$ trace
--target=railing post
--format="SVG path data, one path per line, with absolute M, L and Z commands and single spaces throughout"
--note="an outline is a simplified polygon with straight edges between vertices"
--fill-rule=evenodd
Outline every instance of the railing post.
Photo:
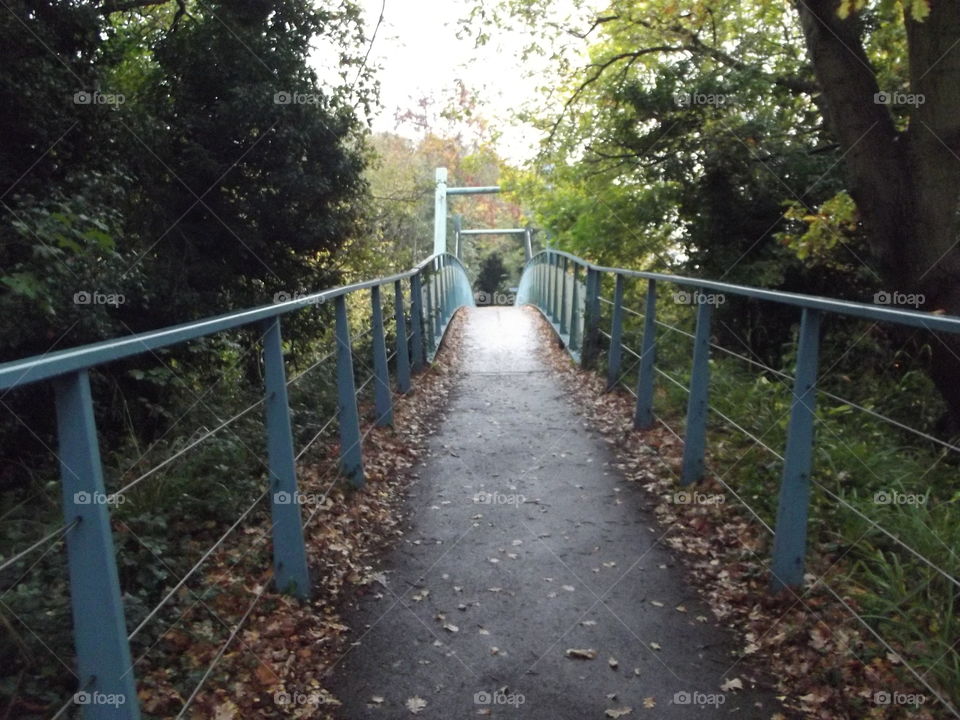
M 561 285 L 561 297 L 559 309 L 559 328 L 561 336 L 567 333 L 569 329 L 566 312 L 567 298 L 567 282 L 568 260 L 565 256 L 562 258 Z
M 580 341 L 579 295 L 579 264 L 574 261 L 572 272 L 572 297 L 570 315 L 569 348 L 576 352 Z
M 359 488 L 364 484 L 364 474 L 362 458 L 362 450 L 353 366 L 350 332 L 346 307 L 345 297 L 341 295 L 335 299 L 336 319 L 337 363 L 337 382 L 339 406 L 338 411 L 340 434 L 340 470 L 352 486 Z
M 562 314 L 562 308 L 560 300 L 561 288 L 560 282 L 564 279 L 561 275 L 562 259 L 560 255 L 555 255 L 553 295 L 553 302 L 554 312 L 553 314 L 554 322 L 559 326 Z
M 689 392 L 682 467 L 680 480 L 682 485 L 687 485 L 697 482 L 703 477 L 707 418 L 709 407 L 709 350 L 711 317 L 713 304 L 709 302 L 703 292 L 698 289 L 692 296 L 701 300 L 697 303 L 696 325 L 690 386 Z
M 82 703 L 81 693 L 112 695 L 123 700 L 119 706 L 102 703 L 84 705 L 84 717 L 88 719 L 110 719 L 137 720 L 140 716 L 127 630 L 122 602 L 108 507 L 103 478 L 88 372 L 84 369 L 54 380 L 59 440 L 59 453 L 64 516 L 67 523 L 76 523 L 65 535 L 66 540 L 78 681 L 77 703 Z
M 411 387 L 410 370 L 410 360 L 408 344 L 402 281 L 397 279 L 394 284 L 395 299 L 394 306 L 394 312 L 396 339 L 396 362 L 397 388 L 399 392 L 404 394 L 409 392 Z
M 419 271 L 410 277 L 411 295 L 411 332 L 412 354 L 412 368 L 414 372 L 421 372 L 426 364 L 426 356 L 424 332 L 423 293 L 422 277 Z
M 436 346 L 436 312 L 434 308 L 434 297 L 433 287 L 435 283 L 435 273 L 431 271 L 430 275 L 427 280 L 426 285 L 426 320 L 425 331 L 426 347 L 429 357 L 434 353 Z M 431 270 L 433 264 L 431 262 Z
M 586 289 L 585 322 L 581 363 L 584 368 L 591 369 L 595 366 L 599 347 L 599 296 L 600 276 L 598 271 L 589 268 L 587 272 Z
M 820 321 L 819 311 L 805 308 L 802 313 L 796 371 L 780 492 L 773 550 L 771 588 L 774 593 L 788 587 L 799 588 L 803 582 L 814 431 Z
M 656 337 L 656 281 L 651 278 L 648 282 L 644 314 L 644 323 L 641 355 L 634 423 L 635 429 L 648 429 L 654 425 L 653 402 L 655 371 Z
M 376 420 L 374 425 L 381 426 L 392 425 L 393 419 L 392 396 L 388 366 L 382 308 L 381 286 L 374 286 L 371 290 L 373 338 L 372 336 L 374 375 L 374 400 Z
M 618 273 L 615 278 L 615 287 L 613 305 L 610 346 L 608 353 L 608 366 L 607 389 L 612 390 L 617 384 L 620 373 L 622 353 L 622 326 L 624 283 L 624 277 Z
M 279 592 L 287 592 L 303 599 L 309 597 L 311 590 L 306 557 L 298 490 L 281 334 L 280 319 L 276 317 L 265 323 L 266 330 L 263 336 L 263 346 L 265 389 L 265 407 L 272 529 L 275 584 Z
M 445 258 L 442 256 L 437 259 L 438 269 L 438 302 L 438 337 L 447 321 L 447 283 L 445 263 Z
M 552 323 L 556 323 L 556 307 L 554 302 L 556 285 L 556 272 L 557 258 L 552 252 L 547 255 L 548 261 L 547 270 L 548 274 L 547 293 L 547 314 Z

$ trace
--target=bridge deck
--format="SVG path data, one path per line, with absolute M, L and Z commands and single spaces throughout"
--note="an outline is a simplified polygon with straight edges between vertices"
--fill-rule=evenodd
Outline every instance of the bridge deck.
M 515 308 L 467 309 L 463 371 L 445 422 L 431 441 L 431 453 L 409 495 L 410 528 L 405 541 L 385 557 L 385 585 L 366 595 L 347 616 L 356 644 L 334 669 L 333 692 L 345 703 L 338 716 L 346 718 L 411 718 L 406 702 L 413 697 L 427 702 L 419 717 L 453 719 L 481 716 L 552 720 L 605 717 L 606 709 L 634 708 L 627 717 L 683 718 L 729 716 L 766 719 L 780 709 L 771 692 L 750 689 L 749 670 L 739 665 L 726 675 L 736 659 L 734 638 L 712 622 L 712 615 L 686 583 L 675 556 L 662 545 L 667 533 L 645 507 L 649 500 L 642 489 L 625 481 L 610 465 L 611 458 L 601 438 L 587 429 L 555 376 L 538 357 L 537 316 L 533 311 Z M 720 709 L 673 703 L 676 693 L 716 694 L 729 677 L 742 677 L 746 691 L 727 694 Z M 595 650 L 595 659 L 567 658 L 568 649 Z M 502 691 L 496 702 L 483 703 L 495 691 Z

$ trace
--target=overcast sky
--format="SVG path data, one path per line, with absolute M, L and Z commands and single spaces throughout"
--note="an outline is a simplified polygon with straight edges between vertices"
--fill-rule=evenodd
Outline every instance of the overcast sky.
M 374 131 L 396 131 L 394 118 L 396 111 L 415 107 L 417 99 L 427 96 L 441 101 L 453 95 L 458 79 L 484 102 L 484 115 L 504 133 L 498 149 L 508 160 L 519 161 L 529 156 L 537 135 L 512 121 L 509 110 L 537 97 L 536 82 L 525 77 L 520 65 L 519 55 L 525 38 L 519 33 L 498 33 L 484 46 L 475 49 L 472 38 L 457 39 L 458 21 L 468 15 L 473 0 L 386 0 L 383 20 L 372 49 L 370 63 L 382 68 L 380 72 L 382 110 L 374 120 Z M 383 0 L 359 0 L 366 13 L 368 34 L 372 32 L 383 5 Z

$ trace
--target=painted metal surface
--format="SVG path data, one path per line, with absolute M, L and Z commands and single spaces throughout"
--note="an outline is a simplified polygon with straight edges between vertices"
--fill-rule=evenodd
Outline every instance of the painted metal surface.
M 79 692 L 85 718 L 136 720 L 139 711 L 118 575 L 94 417 L 88 370 L 101 364 L 145 354 L 161 348 L 244 327 L 259 327 L 262 331 L 265 389 L 264 409 L 272 525 L 274 580 L 278 589 L 306 599 L 310 591 L 296 473 L 280 317 L 332 301 L 335 305 L 338 413 L 340 423 L 341 471 L 354 486 L 363 484 L 363 459 L 346 297 L 353 293 L 370 290 L 373 305 L 371 318 L 375 373 L 375 404 L 380 422 L 389 421 L 390 383 L 382 308 L 382 285 L 393 285 L 397 334 L 396 365 L 398 391 L 407 392 L 411 384 L 411 363 L 417 370 L 426 367 L 422 300 L 423 276 L 440 265 L 445 269 L 443 295 L 446 321 L 432 338 L 437 343 L 457 307 L 474 304 L 468 274 L 458 259 L 432 256 L 404 273 L 313 293 L 296 299 L 6 363 L 0 366 L 0 390 L 51 380 L 55 391 L 67 548 Z M 411 344 L 407 343 L 403 282 L 411 284 Z M 86 703 L 82 696 L 124 698 L 120 703 Z
M 124 612 L 121 596 L 109 515 L 109 500 L 105 490 L 88 374 L 84 369 L 57 379 L 55 385 L 63 509 L 66 523 L 76 523 L 66 534 L 66 540 L 79 694 L 111 696 L 120 700 L 117 704 L 99 703 L 84 703 L 84 716 L 89 720 L 119 719 L 134 720 L 140 717 Z
M 288 397 L 279 317 L 269 320 L 263 338 L 265 389 L 265 412 L 269 475 L 269 492 L 271 512 L 275 586 L 280 590 L 304 599 L 309 597 L 311 590 L 304 543 Z
M 619 380 L 621 368 L 622 348 L 623 310 L 624 278 L 618 275 L 615 280 L 614 298 L 611 322 L 610 343 L 608 351 L 607 388 L 609 390 L 616 386 Z
M 639 429 L 650 429 L 654 424 L 653 403 L 655 375 L 656 335 L 657 328 L 656 320 L 657 285 L 655 280 L 648 280 L 644 313 L 644 320 L 640 366 L 638 378 L 637 394 L 634 418 L 634 428 Z
M 411 390 L 411 372 L 404 299 L 402 281 L 398 280 L 394 282 L 394 315 L 396 339 L 396 380 L 398 392 L 405 394 Z
M 374 391 L 375 425 L 380 426 L 388 426 L 393 424 L 393 413 L 392 392 L 388 365 L 382 307 L 382 300 L 380 286 L 371 289 L 371 305 L 372 343 L 374 378 Z
M 713 303 L 704 302 L 697 305 L 693 356 L 684 441 L 684 447 L 680 480 L 682 485 L 689 485 L 701 480 L 704 472 L 704 458 L 705 454 L 707 417 L 709 412 L 709 364 L 711 320 Z
M 800 587 L 803 581 L 814 435 L 816 388 L 819 348 L 820 312 L 810 309 L 804 309 L 801 321 L 795 379 L 792 396 L 791 412 L 778 505 L 772 564 L 771 588 L 776 591 L 789 587 Z
M 820 316 L 827 313 L 941 332 L 960 333 L 960 317 L 845 301 L 659 273 L 637 271 L 595 265 L 564 251 L 549 249 L 529 258 L 521 279 L 517 305 L 535 304 L 566 344 L 571 357 L 586 368 L 593 363 L 592 333 L 595 315 L 594 301 L 601 275 L 612 275 L 616 281 L 607 382 L 609 388 L 620 378 L 616 371 L 622 360 L 617 355 L 622 342 L 618 312 L 622 303 L 623 282 L 628 279 L 645 280 L 647 285 L 634 420 L 636 429 L 650 429 L 657 421 L 653 408 L 656 366 L 656 312 L 658 283 L 673 283 L 696 291 L 692 295 L 704 301 L 695 303 L 697 319 L 687 413 L 681 482 L 688 485 L 703 477 L 709 395 L 710 320 L 713 306 L 708 293 L 722 293 L 795 307 L 802 311 L 795 385 L 779 501 L 774 546 L 772 590 L 801 586 L 803 579 L 815 419 L 814 413 Z M 555 267 L 558 260 L 564 262 L 564 274 L 569 266 L 571 277 L 562 284 L 559 322 L 555 315 L 544 286 L 543 266 Z M 565 295 L 568 281 L 571 286 L 569 308 Z M 585 288 L 580 282 L 581 271 L 587 274 Z
M 335 302 L 336 318 L 336 370 L 338 401 L 338 415 L 340 442 L 339 468 L 341 473 L 353 487 L 361 487 L 364 483 L 364 477 L 361 441 L 353 364 L 350 328 L 347 313 L 345 297 L 338 297 Z

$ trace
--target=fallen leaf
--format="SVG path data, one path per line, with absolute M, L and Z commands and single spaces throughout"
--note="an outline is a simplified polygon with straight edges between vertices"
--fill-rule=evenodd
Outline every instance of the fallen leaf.
M 646 697 L 643 701 L 643 706 L 647 709 L 653 709 L 656 705 L 656 700 L 652 697 Z
M 633 712 L 631 707 L 623 707 L 621 708 L 613 708 L 605 710 L 605 716 L 611 718 L 620 718 Z
M 413 714 L 418 714 L 427 706 L 427 702 L 418 696 L 415 696 L 408 699 L 405 704 L 408 710 Z
M 743 685 L 742 681 L 738 678 L 733 678 L 728 680 L 721 684 L 720 689 L 725 692 L 733 690 L 743 690 Z
M 597 654 L 595 650 L 591 649 L 575 649 L 571 648 L 566 650 L 565 655 L 570 658 L 591 660 L 596 658 Z

